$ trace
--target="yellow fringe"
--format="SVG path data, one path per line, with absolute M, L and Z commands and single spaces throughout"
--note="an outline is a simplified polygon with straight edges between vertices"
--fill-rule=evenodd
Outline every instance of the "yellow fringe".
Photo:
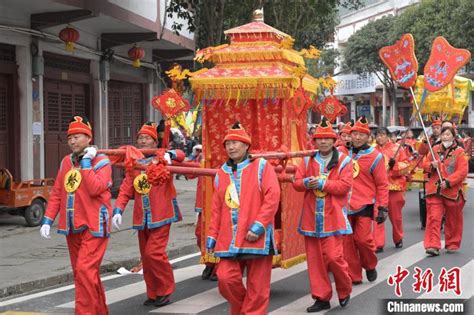
M 272 265 L 275 266 L 280 266 L 281 264 L 281 255 L 274 255 L 272 259 Z
M 299 255 L 283 261 L 281 261 L 280 267 L 284 269 L 287 269 L 292 267 L 296 265 L 305 261 L 306 261 L 306 254 L 301 254 Z
M 201 254 L 200 263 L 200 264 L 211 263 L 218 263 L 220 261 L 219 257 L 214 256 L 213 254 L 205 253 L 205 254 L 203 257 Z
M 286 60 L 296 64 L 304 66 L 305 64 L 303 57 L 291 51 L 275 49 L 276 50 L 249 51 L 243 51 L 223 52 L 225 51 L 215 52 L 209 59 L 210 61 L 216 63 L 242 62 L 249 61 L 269 61 Z

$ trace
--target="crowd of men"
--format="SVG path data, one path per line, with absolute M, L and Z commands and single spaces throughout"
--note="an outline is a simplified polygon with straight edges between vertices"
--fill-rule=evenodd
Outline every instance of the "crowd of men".
M 304 158 L 298 166 L 293 186 L 295 190 L 305 193 L 298 231 L 304 237 L 311 294 L 314 300 L 306 312 L 316 312 L 329 309 L 332 290 L 329 273 L 333 274 L 340 306 L 348 306 L 353 286 L 361 284 L 365 277 L 370 283 L 377 279 L 377 252 L 383 251 L 385 244 L 384 222 L 388 216 L 392 225 L 392 240 L 396 248 L 403 248 L 403 227 L 402 212 L 405 202 L 405 193 L 413 171 L 418 167 L 424 169 L 426 182 L 427 222 L 424 241 L 426 253 L 431 256 L 439 256 L 441 248 L 441 224 L 444 217 L 445 247 L 448 253 L 459 251 L 461 244 L 465 198 L 463 187 L 468 172 L 467 159 L 455 126 L 449 122 L 434 121 L 431 126 L 433 135 L 415 146 L 409 135 L 397 143 L 387 128 L 378 128 L 374 135 L 375 143 L 371 143 L 371 133 L 368 120 L 361 116 L 356 122 L 344 124 L 338 135 L 326 120 L 322 121 L 310 136 L 308 146 L 319 149 L 315 155 Z M 50 227 L 58 215 L 58 232 L 66 235 L 75 282 L 75 314 L 109 314 L 100 277 L 99 268 L 106 249 L 111 227 L 120 228 L 123 213 L 129 200 L 134 198 L 133 227 L 137 231 L 146 287 L 145 305 L 160 307 L 170 303 L 170 297 L 176 288 L 173 273 L 166 252 L 171 223 L 181 220 L 172 177 L 160 185 L 149 184 L 146 173 L 139 170 L 128 171 L 121 185 L 118 197 L 113 207 L 110 190 L 112 184 L 110 160 L 91 145 L 92 129 L 86 117 L 75 116 L 69 125 L 68 142 L 71 152 L 62 161 L 40 231 L 43 238 L 50 238 Z M 280 203 L 280 185 L 273 166 L 264 159 L 249 159 L 249 152 L 252 148 L 252 139 L 243 126 L 237 123 L 228 130 L 222 143 L 229 158 L 214 177 L 210 227 L 204 244 L 206 253 L 220 258 L 220 263 L 207 265 L 202 277 L 217 280 L 219 291 L 229 302 L 232 314 L 265 314 L 269 303 L 272 256 L 278 253 L 274 235 L 274 219 Z M 146 123 L 137 134 L 136 147 L 142 149 L 156 148 L 159 140 L 156 124 Z M 136 162 L 145 166 L 155 159 L 167 164 L 186 159 L 182 150 L 174 149 L 141 159 Z M 202 147 L 195 145 L 191 159 L 197 161 L 201 159 Z M 196 212 L 202 211 L 202 199 L 196 198 Z M 200 247 L 202 234 L 197 224 L 196 234 Z M 203 184 L 198 182 L 198 197 Z M 246 273 L 246 285 L 242 284 Z

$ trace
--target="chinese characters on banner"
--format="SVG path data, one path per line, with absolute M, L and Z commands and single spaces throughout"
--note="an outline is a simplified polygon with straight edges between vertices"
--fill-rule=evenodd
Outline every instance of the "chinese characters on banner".
M 448 270 L 443 267 L 440 272 L 438 278 L 439 293 L 447 293 L 452 290 L 457 296 L 461 295 L 461 282 L 460 267 L 454 267 Z M 424 271 L 417 267 L 415 267 L 413 277 L 415 281 L 412 286 L 413 292 L 418 293 L 425 291 L 427 294 L 433 290 L 434 274 L 431 268 L 429 268 Z M 402 297 L 401 285 L 409 275 L 410 271 L 397 264 L 397 268 L 395 274 L 389 276 L 387 280 L 388 285 L 394 286 L 395 295 Z

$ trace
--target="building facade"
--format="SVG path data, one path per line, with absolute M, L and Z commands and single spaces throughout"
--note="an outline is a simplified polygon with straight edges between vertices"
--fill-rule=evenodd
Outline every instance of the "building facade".
M 161 92 L 165 85 L 161 74 L 172 62 L 191 59 L 195 48 L 194 35 L 184 30 L 177 35 L 170 29 L 174 19 L 165 14 L 166 0 L 101 0 L 93 1 L 71 0 L 5 0 L 0 3 L 0 168 L 8 168 L 16 179 L 55 177 L 61 159 L 69 151 L 66 140 L 66 132 L 69 121 L 74 114 L 83 114 L 90 118 L 94 132 L 94 144 L 102 148 L 116 147 L 120 145 L 133 143 L 137 132 L 142 123 L 149 120 L 158 121 L 161 115 L 151 107 L 151 98 Z M 73 52 L 65 51 L 65 43 L 58 38 L 59 32 L 67 26 L 74 28 L 80 35 Z M 135 44 L 142 48 L 145 54 L 139 68 L 134 67 L 127 53 Z M 121 179 L 116 173 L 115 182 Z

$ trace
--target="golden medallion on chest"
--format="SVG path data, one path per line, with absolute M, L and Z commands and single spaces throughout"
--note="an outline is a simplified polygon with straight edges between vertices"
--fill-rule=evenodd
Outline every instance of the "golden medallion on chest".
M 353 178 L 355 178 L 359 175 L 360 171 L 360 166 L 357 160 L 353 160 Z
M 64 184 L 65 190 L 69 193 L 75 192 L 80 185 L 81 183 L 82 177 L 80 171 L 74 168 L 72 169 L 66 173 L 64 180 Z
M 226 188 L 225 197 L 225 201 L 226 205 L 230 208 L 239 208 L 240 206 L 239 198 L 238 195 L 237 190 L 234 184 L 232 183 Z
M 150 192 L 151 188 L 151 186 L 149 182 L 148 183 L 147 175 L 145 174 L 141 174 L 137 176 L 136 176 L 133 182 L 133 185 L 136 192 L 140 194 L 146 194 Z
M 327 194 L 328 193 L 317 189 L 314 189 L 313 191 L 316 197 L 319 198 L 324 198 Z M 327 176 L 325 175 L 318 175 L 316 178 L 317 180 L 321 179 L 326 180 L 327 178 Z

